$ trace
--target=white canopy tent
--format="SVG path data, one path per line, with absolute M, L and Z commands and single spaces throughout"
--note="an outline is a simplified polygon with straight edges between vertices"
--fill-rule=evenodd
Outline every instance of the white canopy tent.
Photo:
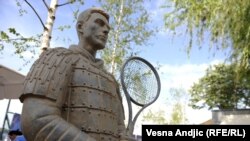
M 5 99 L 18 99 L 22 91 L 23 86 L 23 82 L 25 78 L 25 76 L 17 72 L 2 65 L 0 65 L 0 100 Z
M 0 136 L 0 140 L 2 140 L 6 127 L 5 129 L 6 122 L 9 127 L 10 127 L 10 122 L 8 116 L 10 104 L 11 100 L 16 99 L 14 100 L 18 100 L 20 95 L 21 95 L 23 87 L 23 83 L 25 78 L 25 76 L 13 70 L 2 65 L 0 65 L 0 101 L 4 101 L 7 99 L 8 99 L 8 103 L 6 109 L 6 113 L 2 112 L 0 114 L 3 118 L 4 119 L 2 128 Z M 4 113 L 6 115 L 3 117 Z M 2 109 L 1 109 L 1 111 L 4 110 Z M 0 107 L 2 108 L 4 107 Z M 17 106 L 16 108 L 18 108 Z

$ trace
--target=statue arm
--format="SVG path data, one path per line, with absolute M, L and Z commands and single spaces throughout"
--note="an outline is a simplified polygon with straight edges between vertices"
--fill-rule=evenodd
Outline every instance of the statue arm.
M 118 101 L 117 105 L 118 121 L 118 130 L 120 137 L 120 141 L 136 141 L 131 137 L 130 136 L 126 129 L 124 121 L 125 121 L 125 116 L 123 104 L 121 94 L 119 89 L 119 85 L 117 84 Z
M 70 79 L 72 71 L 72 66 L 77 60 L 77 56 L 73 55 L 69 50 L 62 48 L 58 48 L 49 50 L 43 53 L 39 58 L 33 65 L 25 80 L 23 93 L 20 98 L 21 102 L 23 102 L 22 119 L 21 117 L 22 130 L 26 139 L 30 141 L 41 141 L 45 140 L 50 141 L 60 140 L 65 141 L 71 140 L 76 141 L 96 141 L 88 135 L 72 124 L 68 122 L 61 116 L 62 106 L 67 96 L 68 92 L 68 86 Z
M 122 103 L 122 101 L 120 102 L 118 107 L 120 107 L 118 111 L 119 117 L 118 123 L 119 127 L 118 128 L 120 136 L 120 141 L 136 141 L 136 139 L 135 139 L 130 135 L 126 129 L 124 122 L 125 118 L 124 111 Z
M 120 141 L 136 141 L 136 139 L 128 133 L 127 129 L 124 122 L 125 122 L 125 115 L 122 99 L 121 93 L 120 92 L 118 83 L 117 84 L 118 101 L 117 105 L 118 121 L 118 132 L 120 136 Z
M 26 99 L 25 97 L 23 108 L 25 109 L 22 114 L 22 129 L 24 133 L 27 140 L 32 140 L 41 141 L 45 140 L 50 141 L 60 140 L 65 141 L 95 141 L 95 139 L 91 138 L 91 137 L 74 126 L 66 121 L 61 117 L 61 109 L 56 105 L 55 101 L 50 100 L 45 98 L 35 97 L 27 97 Z

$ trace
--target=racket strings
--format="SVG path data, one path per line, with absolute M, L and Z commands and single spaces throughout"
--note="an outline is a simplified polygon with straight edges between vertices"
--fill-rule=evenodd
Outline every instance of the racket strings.
M 150 67 L 141 61 L 137 60 L 132 60 L 125 66 L 124 71 L 124 81 L 128 92 L 132 98 L 134 100 L 141 104 L 147 104 L 154 100 L 156 96 L 158 87 L 157 80 L 157 79 L 154 73 Z

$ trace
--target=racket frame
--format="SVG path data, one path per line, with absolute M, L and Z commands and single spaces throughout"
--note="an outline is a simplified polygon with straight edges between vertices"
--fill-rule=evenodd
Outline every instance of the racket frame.
M 160 93 L 161 87 L 160 77 L 159 76 L 156 70 L 151 63 L 150 63 L 146 60 L 140 57 L 134 56 L 133 56 L 126 60 L 126 61 L 123 65 L 121 69 L 121 82 L 122 88 L 123 90 L 127 101 L 129 114 L 128 116 L 127 133 L 131 136 L 133 135 L 134 127 L 136 121 L 138 117 L 142 111 L 153 103 L 158 99 Z M 134 100 L 129 94 L 126 87 L 124 80 L 124 70 L 126 66 L 131 60 L 138 60 L 146 64 L 153 72 L 156 78 L 157 84 L 158 86 L 155 98 L 150 102 L 146 104 L 142 104 Z M 133 119 L 132 118 L 133 114 L 132 107 L 132 102 L 137 105 L 141 107 L 142 107 L 137 113 Z

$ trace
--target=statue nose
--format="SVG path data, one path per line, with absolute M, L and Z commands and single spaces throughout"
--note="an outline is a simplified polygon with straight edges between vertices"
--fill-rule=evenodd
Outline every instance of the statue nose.
M 109 28 L 106 26 L 105 25 L 103 33 L 106 35 L 108 35 L 109 31 Z
M 103 33 L 106 35 L 108 35 L 109 31 L 108 30 L 104 30 Z

